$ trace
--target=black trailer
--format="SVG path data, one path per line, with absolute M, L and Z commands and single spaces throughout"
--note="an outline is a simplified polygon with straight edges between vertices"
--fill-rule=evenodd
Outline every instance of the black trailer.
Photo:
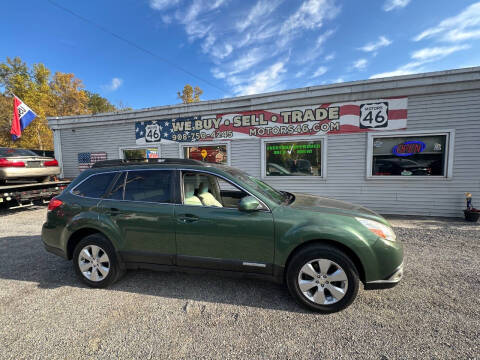
M 43 183 L 12 184 L 0 186 L 0 208 L 6 208 L 11 209 L 25 207 L 40 204 L 45 204 L 49 202 L 51 198 L 61 193 L 69 184 L 72 180 L 65 180 L 61 181 L 55 181 Z

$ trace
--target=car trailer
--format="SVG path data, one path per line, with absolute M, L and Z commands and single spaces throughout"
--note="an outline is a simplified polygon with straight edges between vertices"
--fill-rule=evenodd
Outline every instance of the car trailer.
M 70 184 L 71 180 L 64 180 L 62 181 L 56 181 L 41 183 L 15 184 L 9 184 L 0 186 L 0 208 L 15 209 L 41 204 L 45 204 L 49 202 L 51 198 L 59 194 Z

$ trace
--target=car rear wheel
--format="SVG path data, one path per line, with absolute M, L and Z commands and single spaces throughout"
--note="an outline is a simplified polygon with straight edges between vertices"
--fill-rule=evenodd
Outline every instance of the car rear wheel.
M 333 247 L 319 244 L 310 246 L 304 249 L 294 255 L 287 268 L 286 280 L 289 291 L 298 303 L 312 310 L 325 313 L 330 313 L 342 310 L 351 304 L 354 300 L 358 292 L 359 282 L 358 272 L 352 261 L 341 251 Z
M 76 273 L 82 281 L 91 287 L 99 288 L 103 288 L 112 284 L 122 276 L 124 271 L 120 267 L 114 249 L 108 240 L 102 234 L 93 234 L 86 237 L 79 242 L 75 248 L 73 256 L 73 263 Z

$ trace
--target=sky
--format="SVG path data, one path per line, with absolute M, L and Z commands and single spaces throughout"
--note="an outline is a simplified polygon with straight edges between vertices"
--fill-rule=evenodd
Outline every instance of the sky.
M 180 103 L 177 93 L 186 83 L 203 88 L 202 101 L 311 86 L 476 66 L 480 66 L 480 1 L 452 0 L 242 0 L 25 0 L 4 2 L 2 6 L 3 17 L 0 23 L 0 61 L 17 56 L 29 64 L 42 63 L 53 71 L 72 73 L 83 81 L 86 89 L 97 92 L 115 104 L 121 103 L 134 108 L 142 108 Z

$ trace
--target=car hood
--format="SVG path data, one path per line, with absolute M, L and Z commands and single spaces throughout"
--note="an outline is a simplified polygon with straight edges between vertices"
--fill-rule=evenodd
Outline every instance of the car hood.
M 388 224 L 388 222 L 379 214 L 367 208 L 354 204 L 330 198 L 323 197 L 299 193 L 292 193 L 295 197 L 294 202 L 289 205 L 292 208 L 302 210 L 318 212 L 340 213 L 342 214 L 354 216 L 362 216 L 374 219 L 378 221 L 379 220 L 384 223 Z

